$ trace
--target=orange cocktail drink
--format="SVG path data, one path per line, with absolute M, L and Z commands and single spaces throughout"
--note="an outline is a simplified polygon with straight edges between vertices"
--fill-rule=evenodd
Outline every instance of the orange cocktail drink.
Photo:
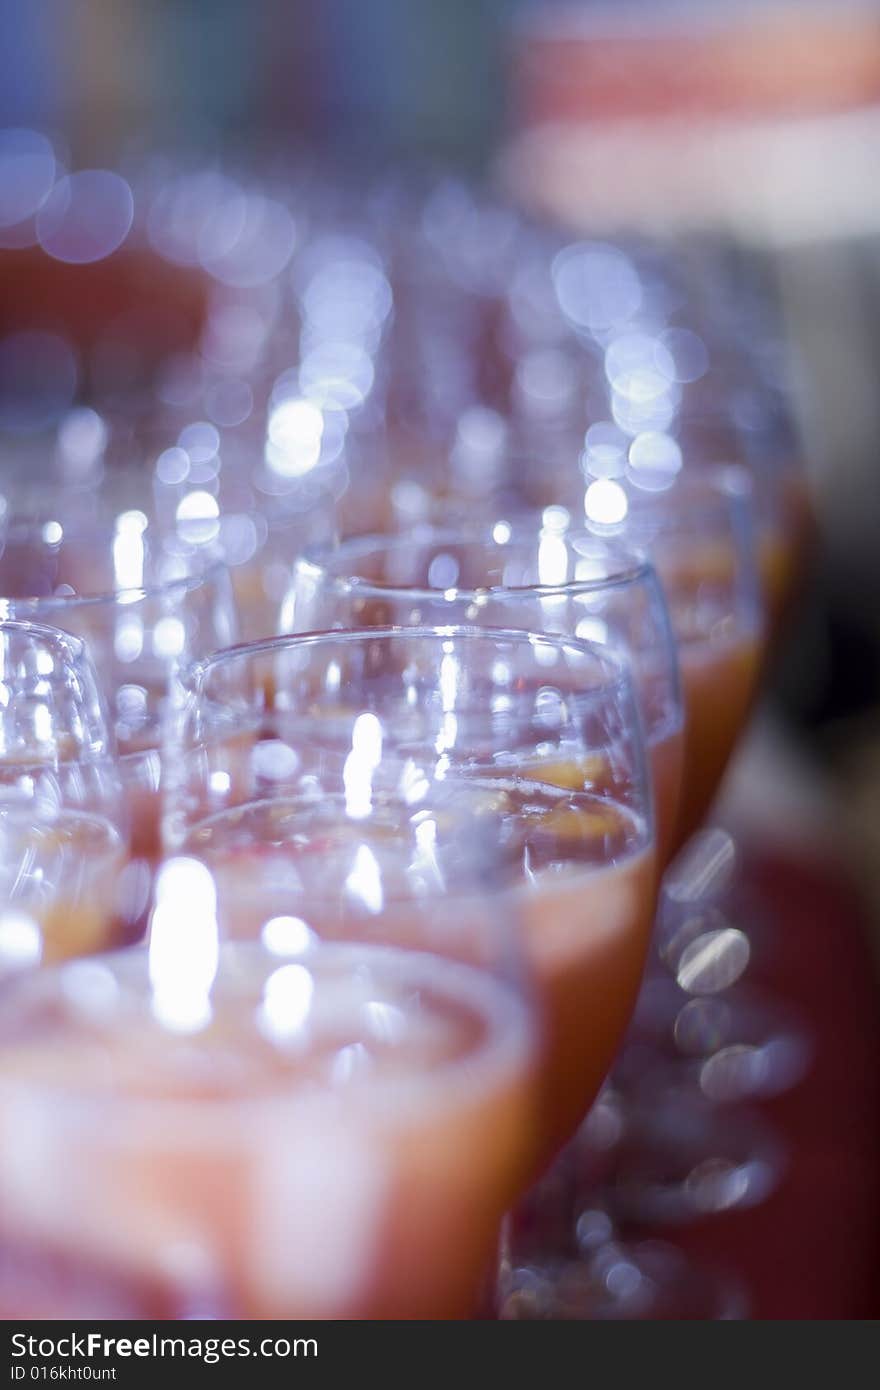
M 211 984 L 195 980 L 185 951 L 167 979 L 152 952 L 101 957 L 35 975 L 8 1001 L 0 1031 L 0 1237 L 3 1243 L 0 1308 L 4 1317 L 430 1318 L 467 1316 L 492 1260 L 498 1224 L 521 1179 L 530 1108 L 534 1041 L 527 1013 L 508 989 L 481 969 L 418 952 L 362 944 L 321 945 L 293 958 L 254 943 L 222 948 Z

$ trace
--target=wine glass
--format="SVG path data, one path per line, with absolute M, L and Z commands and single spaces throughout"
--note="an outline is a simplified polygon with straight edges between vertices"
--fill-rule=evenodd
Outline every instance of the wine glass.
M 7 617 L 47 622 L 83 639 L 106 699 L 118 753 L 118 765 L 128 806 L 131 861 L 126 871 L 128 934 L 133 937 L 143 934 L 153 873 L 159 855 L 160 749 L 162 721 L 171 673 L 179 662 L 205 654 L 236 639 L 236 615 L 228 574 L 220 563 L 199 570 L 183 557 L 165 550 L 153 535 L 142 511 L 121 512 L 112 522 L 91 526 L 67 526 L 53 519 L 22 521 L 10 519 L 0 560 L 0 612 Z
M 219 926 L 229 936 L 252 935 L 264 920 L 285 917 L 295 882 L 317 891 L 331 872 L 365 911 L 382 899 L 380 870 L 386 853 L 402 858 L 407 873 L 431 883 L 447 798 L 463 797 L 504 850 L 507 873 L 524 913 L 526 942 L 537 981 L 546 1034 L 536 1168 L 570 1136 L 598 1090 L 631 1013 L 645 959 L 656 884 L 656 856 L 643 741 L 633 686 L 625 666 L 606 648 L 544 634 L 447 626 L 308 634 L 234 648 L 195 666 L 184 681 L 167 765 L 175 770 L 166 803 L 166 849 L 203 858 L 217 878 Z
M 351 539 L 320 558 L 300 560 L 295 567 L 293 583 L 281 610 L 280 627 L 285 633 L 330 628 L 459 623 L 550 633 L 591 640 L 610 647 L 631 664 L 643 723 L 654 792 L 659 864 L 666 864 L 676 834 L 683 751 L 681 690 L 676 649 L 660 584 L 650 563 L 627 546 L 568 528 L 564 510 L 548 508 L 541 516 L 454 528 L 420 527 L 407 535 Z
M 524 980 L 514 967 L 518 935 L 510 902 L 486 883 L 487 859 L 471 855 L 467 818 L 456 827 L 456 808 L 446 804 L 450 879 L 407 897 L 391 861 L 384 862 L 395 896 L 373 912 L 340 911 L 330 940 L 319 935 L 326 905 L 345 888 L 338 861 L 323 879 L 328 899 L 307 884 L 285 898 L 286 915 L 263 920 L 255 902 L 249 941 L 221 941 L 224 889 L 200 859 L 170 858 L 160 873 L 149 951 L 113 953 L 41 974 L 40 986 L 7 991 L 0 1030 L 3 1082 L 0 1089 L 1 1307 L 4 1315 L 163 1318 L 461 1318 L 472 1311 L 493 1250 L 501 1214 L 521 1180 L 534 1104 L 535 1023 Z M 41 1136 L 38 1174 L 22 1157 L 30 1153 L 36 1125 Z
M 0 979 L 28 966 L 104 949 L 114 941 L 121 874 L 125 864 L 125 833 L 120 789 L 105 712 L 95 673 L 80 640 L 41 624 L 0 620 L 0 968 Z
M 523 954 L 524 936 L 490 794 L 477 781 L 441 775 L 457 758 L 452 721 L 424 684 L 458 634 L 445 641 L 429 633 L 430 660 L 409 654 L 406 674 L 391 661 L 380 671 L 372 642 L 339 654 L 354 680 L 335 680 L 333 650 L 287 643 L 235 648 L 193 669 L 168 734 L 179 755 L 168 808 L 168 842 L 188 852 L 168 860 L 160 874 L 148 951 L 99 957 L 87 971 L 50 973 L 42 989 L 7 997 L 0 1040 L 4 1060 L 0 1131 L 10 1142 L 0 1163 L 5 1257 L 0 1274 L 0 1305 L 11 1317 L 24 1269 L 31 1274 L 30 1311 L 160 1317 L 461 1317 L 474 1310 L 494 1255 L 501 1216 L 524 1182 L 533 1157 L 540 1037 Z M 41 1151 L 53 1174 L 48 1193 L 35 1189 L 20 1155 L 32 1132 L 14 1121 L 24 1092 L 43 1132 Z M 422 676 L 424 700 L 398 738 L 391 724 Z M 420 739 L 451 736 L 445 751 Z

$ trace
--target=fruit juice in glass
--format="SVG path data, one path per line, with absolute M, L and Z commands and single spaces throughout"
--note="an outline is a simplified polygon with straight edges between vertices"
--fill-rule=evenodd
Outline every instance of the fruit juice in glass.
M 685 742 L 683 711 L 683 694 L 680 683 L 676 686 L 673 700 L 666 671 L 658 675 L 656 657 L 644 659 L 637 656 L 633 661 L 633 673 L 639 706 L 645 733 L 646 752 L 652 792 L 658 872 L 662 873 L 672 856 L 676 844 L 683 789 Z M 677 666 L 680 681 L 680 662 Z
M 658 872 L 662 872 L 672 858 L 677 837 L 681 808 L 685 745 L 683 730 L 676 730 L 664 738 L 659 738 L 649 743 L 647 750 L 653 792 L 657 853 Z
M 740 598 L 738 568 L 741 562 L 734 542 L 716 538 L 704 540 L 680 536 L 658 545 L 655 556 L 678 645 L 684 708 L 684 761 L 676 849 L 699 827 L 715 796 L 736 743 L 746 723 L 757 688 L 767 640 L 756 605 L 754 609 Z
M 757 560 L 762 593 L 768 614 L 769 623 L 772 629 L 780 622 L 795 584 L 798 565 L 797 547 L 782 525 L 769 523 L 760 528 L 757 540 Z
M 659 730 L 657 736 L 648 742 L 646 751 L 650 773 L 654 814 L 657 866 L 660 873 L 668 863 L 677 840 L 684 759 L 684 735 L 682 729 L 677 727 L 666 732 Z M 524 770 L 526 776 L 554 786 L 575 791 L 589 785 L 595 790 L 611 791 L 613 781 L 605 754 L 598 753 L 565 761 L 552 757 Z
M 743 634 L 718 641 L 681 639 L 680 656 L 685 708 L 685 768 L 682 786 L 678 839 L 680 845 L 699 828 L 716 794 L 738 739 L 748 719 L 760 671 L 764 645 L 758 634 Z
M 105 817 L 89 812 L 64 808 L 41 814 L 29 805 L 11 805 L 0 806 L 0 927 L 9 947 L 2 953 L 12 967 L 55 961 L 108 949 L 117 940 L 117 902 L 120 882 L 126 861 L 126 846 L 118 830 Z
M 172 920 L 168 952 L 125 952 L 38 973 L 7 1001 L 0 1027 L 0 1317 L 11 1318 L 461 1318 L 471 1313 L 494 1257 L 499 1222 L 521 1183 L 533 1092 L 534 1037 L 528 1011 L 513 991 L 483 970 L 425 953 L 357 943 L 322 943 L 294 956 L 251 942 L 217 948 L 216 935 L 181 936 L 193 921 Z
M 527 951 L 536 982 L 544 1031 L 537 1165 L 543 1164 L 574 1131 L 603 1081 L 633 1009 L 647 953 L 657 880 L 657 860 L 645 825 L 612 800 L 543 780 L 544 767 L 524 764 L 508 775 L 468 781 L 460 790 L 476 813 L 491 818 L 491 832 L 500 842 L 525 922 Z M 370 819 L 347 821 L 344 808 L 326 795 L 317 807 L 300 798 L 281 797 L 257 801 L 218 813 L 191 828 L 182 851 L 208 864 L 217 882 L 220 934 L 247 939 L 270 924 L 306 917 L 310 929 L 324 935 L 336 933 L 338 914 L 358 908 L 369 912 L 371 900 L 397 881 L 404 893 L 433 871 L 431 841 L 411 840 L 412 807 L 392 796 L 379 801 L 374 793 Z M 412 896 L 397 918 L 403 944 L 417 931 L 421 905 Z M 328 895 L 327 883 L 343 885 L 334 902 Z M 564 764 L 557 762 L 549 767 L 550 777 Z M 304 900 L 310 911 L 296 908 Z

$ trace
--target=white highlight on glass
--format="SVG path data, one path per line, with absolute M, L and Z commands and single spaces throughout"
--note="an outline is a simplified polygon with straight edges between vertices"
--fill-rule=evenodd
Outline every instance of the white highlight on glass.
M 144 580 L 145 551 L 143 534 L 147 526 L 147 519 L 141 511 L 128 511 L 117 516 L 112 547 L 114 574 L 114 585 L 117 590 L 142 588 Z
M 351 750 L 346 759 L 343 774 L 346 814 L 353 819 L 363 819 L 370 815 L 372 804 L 372 777 L 382 758 L 382 725 L 375 714 L 365 712 L 356 717 L 352 731 Z
M 0 975 L 8 971 L 22 969 L 38 964 L 42 954 L 42 933 L 37 923 L 27 914 L 11 909 L 6 909 L 0 915 Z
M 157 903 L 152 916 L 148 952 L 153 1014 L 160 1023 L 171 1031 L 184 1033 L 197 1032 L 212 1019 L 210 997 L 219 962 L 219 942 L 216 909 L 216 889 L 212 875 L 205 865 L 191 858 L 179 857 L 168 861 L 160 871 L 157 886 Z
M 185 627 L 181 619 L 171 616 L 167 616 L 158 620 L 155 626 L 153 634 L 153 646 L 154 654 L 163 659 L 171 659 L 180 656 L 184 651 L 186 639 Z
M 384 904 L 384 897 L 380 865 L 368 844 L 363 843 L 358 846 L 352 868 L 347 877 L 345 883 L 347 893 L 370 913 L 377 914 L 381 912 Z
M 261 939 L 264 946 L 273 954 L 281 956 L 293 956 L 305 954 L 317 939 L 316 935 L 303 919 L 293 916 L 278 916 L 270 919 L 264 924 L 261 933 Z
M 314 980 L 308 969 L 300 964 L 289 964 L 280 967 L 271 974 L 265 982 L 262 1001 L 258 1014 L 258 1026 L 264 1035 L 277 1042 L 288 1042 L 302 1034 L 309 1017 L 314 991 Z

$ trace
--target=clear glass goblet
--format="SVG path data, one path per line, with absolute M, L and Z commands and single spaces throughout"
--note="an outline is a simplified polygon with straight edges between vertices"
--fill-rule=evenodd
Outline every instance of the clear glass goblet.
M 0 1308 L 6 1316 L 185 1318 L 462 1318 L 475 1312 L 494 1262 L 502 1214 L 519 1192 L 532 1162 L 541 1040 L 515 895 L 505 884 L 502 847 L 469 787 L 436 786 L 420 797 L 396 798 L 379 787 L 394 760 L 373 760 L 378 714 L 349 711 L 349 802 L 341 804 L 330 789 L 341 721 L 329 716 L 298 803 L 299 832 L 280 846 L 290 826 L 290 760 L 298 744 L 296 715 L 288 708 L 281 739 L 250 744 L 257 776 L 276 765 L 268 800 L 234 806 L 192 826 L 192 854 L 168 859 L 160 872 L 148 950 L 97 956 L 84 967 L 43 972 L 41 987 L 6 992 L 0 1035 L 0 1194 Z M 216 729 L 205 704 L 199 707 L 201 749 L 229 750 L 229 726 Z M 365 808 L 365 758 L 375 781 L 375 802 Z M 240 741 L 227 774 L 238 782 L 244 745 Z M 38 1179 L 25 1161 L 39 1135 Z M 325 796 L 310 781 L 321 767 L 328 781 Z M 303 735 L 313 740 L 312 721 L 304 711 Z
M 627 546 L 568 529 L 557 511 L 550 509 L 542 515 L 483 527 L 418 528 L 408 535 L 351 539 L 320 558 L 299 560 L 279 618 L 282 632 L 335 628 L 459 623 L 556 634 L 593 641 L 608 647 L 630 664 L 643 723 L 654 790 L 659 864 L 665 865 L 676 839 L 683 752 L 683 716 L 677 653 L 662 590 L 651 564 Z
M 443 806 L 450 796 L 464 798 L 505 853 L 507 874 L 524 913 L 527 950 L 536 977 L 545 1030 L 541 1119 L 535 1139 L 535 1166 L 545 1162 L 573 1132 L 600 1086 L 631 1013 L 644 964 L 657 881 L 651 798 L 636 698 L 628 671 L 608 649 L 560 637 L 449 626 L 310 634 L 234 648 L 192 668 L 181 689 L 165 823 L 166 848 L 205 859 L 217 879 L 220 928 L 232 937 L 251 936 L 267 920 L 286 917 L 297 884 L 319 889 L 332 870 L 340 899 L 354 901 L 366 915 L 384 900 L 383 857 L 391 855 L 405 879 L 434 881 L 437 846 L 443 844 Z

